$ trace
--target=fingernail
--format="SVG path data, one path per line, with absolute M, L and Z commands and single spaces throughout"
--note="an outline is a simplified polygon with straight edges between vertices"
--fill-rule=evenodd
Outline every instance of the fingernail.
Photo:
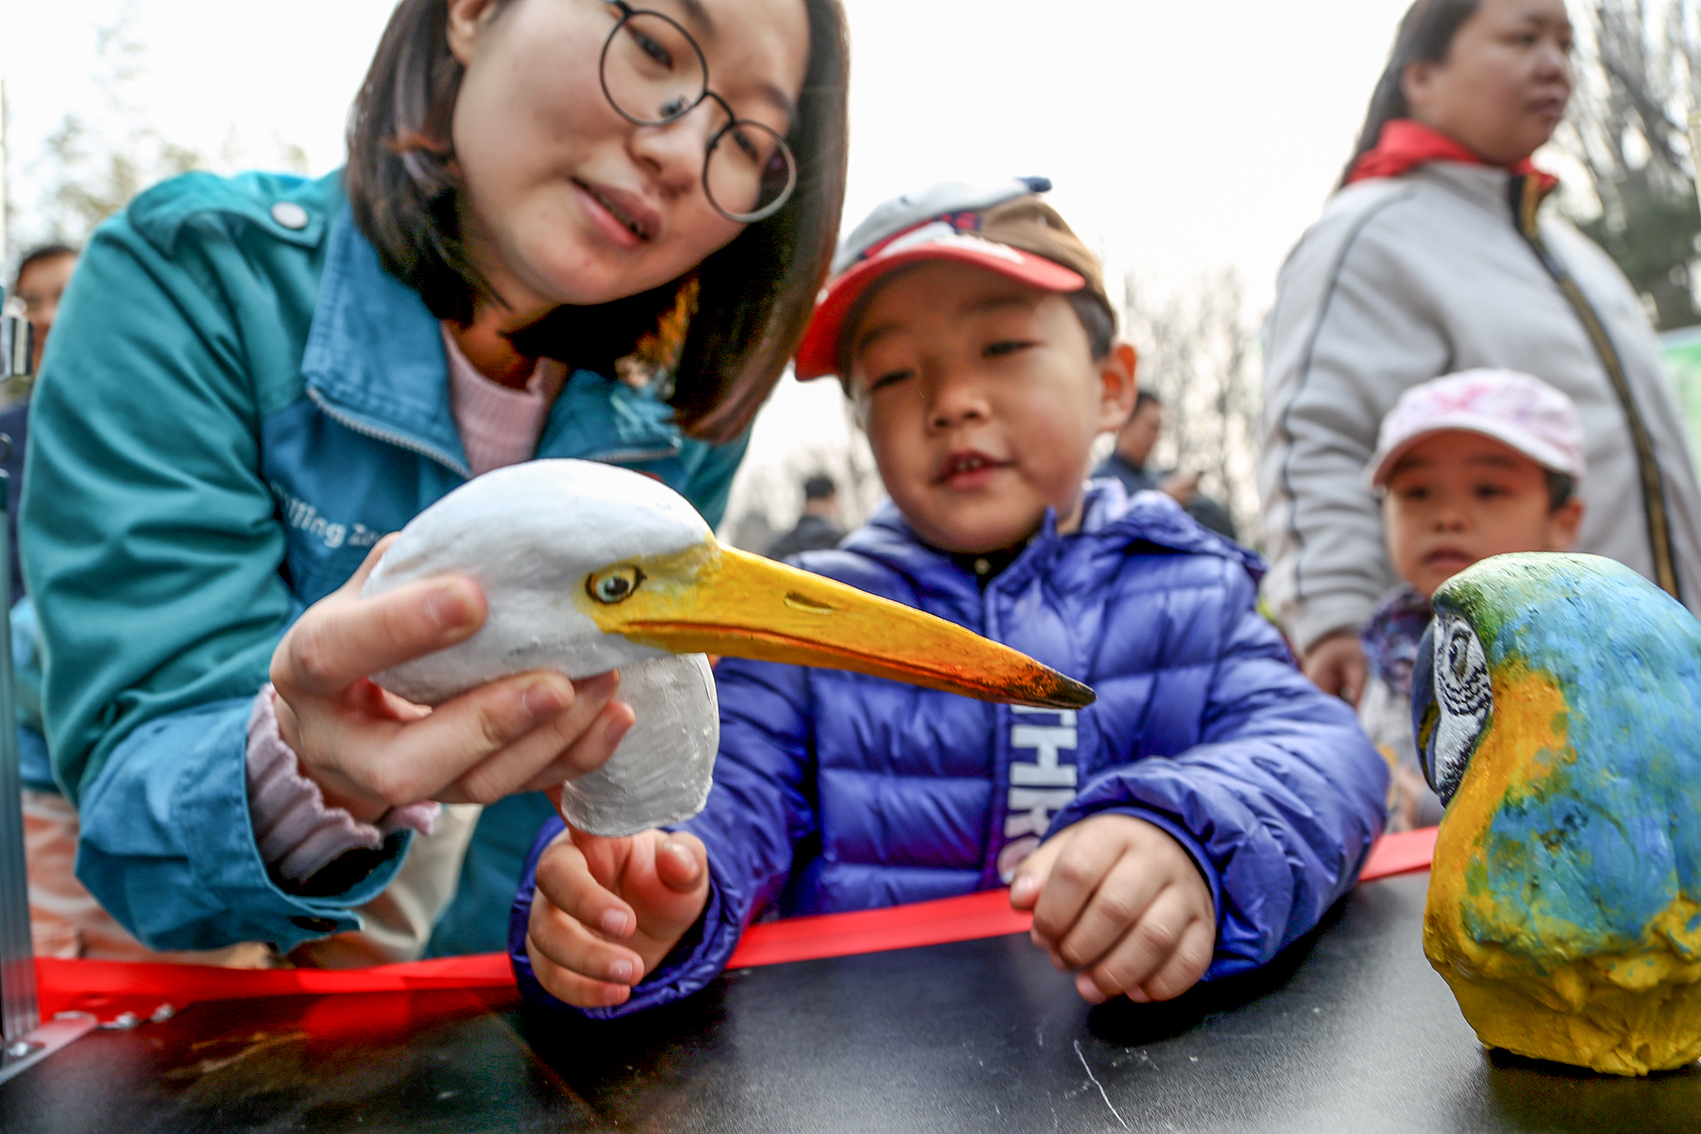
M 617 938 L 624 936 L 628 923 L 628 916 L 623 911 L 611 910 L 604 914 L 602 921 L 602 928 L 605 935 Z
M 1038 881 L 1032 875 L 1022 875 L 1017 878 L 1012 885 L 1010 894 L 1012 902 L 1026 901 L 1038 888 Z
M 468 621 L 470 613 L 468 606 L 459 588 L 445 588 L 432 595 L 427 602 L 427 614 L 440 628 L 449 629 L 459 627 Z
M 624 736 L 634 722 L 631 718 L 622 714 L 609 724 L 605 733 L 606 739 L 611 743 L 618 743 Z
M 557 715 L 566 707 L 566 703 L 560 691 L 551 682 L 543 681 L 535 684 L 526 690 L 523 697 L 523 705 L 530 716 L 536 719 Z
M 631 962 L 625 959 L 614 962 L 609 968 L 609 979 L 615 982 L 623 984 L 630 984 L 633 976 L 633 966 Z
M 618 674 L 614 670 L 581 681 L 577 683 L 582 695 L 595 699 L 610 696 L 618 685 Z
M 696 860 L 688 847 L 679 842 L 671 841 L 664 844 L 663 849 L 676 859 L 679 863 L 688 869 L 694 871 L 696 866 Z

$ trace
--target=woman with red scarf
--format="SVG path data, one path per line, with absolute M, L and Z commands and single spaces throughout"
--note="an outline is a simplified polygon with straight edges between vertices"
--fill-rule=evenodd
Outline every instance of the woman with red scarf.
M 1701 498 L 1679 411 L 1639 298 L 1609 257 L 1543 204 L 1558 183 L 1529 160 L 1559 124 L 1572 91 L 1572 29 L 1562 0 L 1418 0 L 1406 14 L 1341 187 L 1284 265 L 1268 333 L 1265 440 L 1260 470 L 1265 541 L 1273 563 L 1266 592 L 1314 682 L 1356 704 L 1368 671 L 1358 632 L 1396 578 L 1384 552 L 1379 513 L 1364 476 L 1381 420 L 1405 389 L 1442 375 L 1474 368 L 1512 369 L 1536 375 L 1572 397 L 1586 428 L 1585 518 L 1577 549 L 1617 558 L 1701 612 Z

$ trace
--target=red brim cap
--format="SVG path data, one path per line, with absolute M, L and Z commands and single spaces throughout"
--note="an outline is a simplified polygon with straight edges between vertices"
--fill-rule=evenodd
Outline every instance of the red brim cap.
M 805 332 L 795 362 L 796 378 L 802 381 L 838 374 L 839 348 L 844 321 L 870 287 L 892 271 L 910 264 L 929 261 L 952 261 L 977 266 L 1048 292 L 1071 293 L 1088 286 L 1084 276 L 1052 260 L 971 235 L 949 234 L 935 241 L 912 245 L 862 261 L 829 283 L 825 296 L 818 305 Z

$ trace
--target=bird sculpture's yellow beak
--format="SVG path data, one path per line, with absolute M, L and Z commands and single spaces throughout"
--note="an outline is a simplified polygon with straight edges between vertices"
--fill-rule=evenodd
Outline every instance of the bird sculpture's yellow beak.
M 704 653 L 853 671 L 995 702 L 1046 708 L 1079 708 L 1095 700 L 1093 690 L 1011 649 L 933 616 L 819 576 L 722 545 L 712 538 L 686 552 L 614 566 L 589 576 L 575 602 L 604 632 L 675 653 Z

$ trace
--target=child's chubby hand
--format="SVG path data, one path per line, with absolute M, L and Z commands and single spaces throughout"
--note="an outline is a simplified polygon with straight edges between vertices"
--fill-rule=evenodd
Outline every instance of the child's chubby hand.
M 1022 863 L 1012 885 L 1011 902 L 1014 908 L 1034 911 L 1032 939 L 1048 951 L 1059 970 L 1076 972 L 1076 989 L 1088 1003 L 1099 1004 L 1122 994 L 1139 1003 L 1177 998 L 1203 976 L 1213 957 L 1216 932 L 1213 898 L 1190 853 L 1159 827 L 1126 815 L 1098 815 L 1073 825 L 1048 840 Z
M 693 834 L 652 830 L 622 839 L 601 838 L 570 828 L 543 850 L 536 869 L 537 887 L 528 925 L 527 951 L 540 984 L 558 999 L 581 1008 L 611 1007 L 626 1002 L 632 990 L 675 946 L 702 913 L 708 898 L 709 874 L 705 847 Z

